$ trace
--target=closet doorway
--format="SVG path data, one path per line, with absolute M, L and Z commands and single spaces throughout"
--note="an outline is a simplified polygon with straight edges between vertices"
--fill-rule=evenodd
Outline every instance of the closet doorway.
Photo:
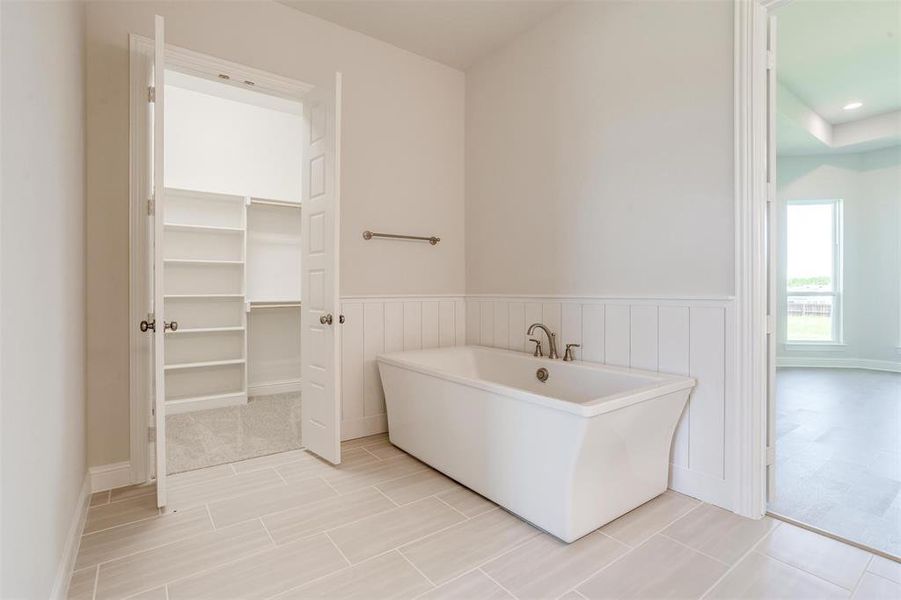
M 340 462 L 339 328 L 337 227 L 340 120 L 340 73 L 329 85 L 316 87 L 164 44 L 162 18 L 156 17 L 156 40 L 132 36 L 131 244 L 132 316 L 141 323 L 132 336 L 132 481 L 156 481 L 159 507 L 166 506 L 166 476 L 304 447 L 334 463 Z
M 164 289 L 167 320 L 179 323 L 179 328 L 166 334 L 165 362 L 167 397 L 167 469 L 169 474 L 301 448 L 301 170 L 303 115 L 301 103 L 169 70 L 165 73 L 165 159 Z

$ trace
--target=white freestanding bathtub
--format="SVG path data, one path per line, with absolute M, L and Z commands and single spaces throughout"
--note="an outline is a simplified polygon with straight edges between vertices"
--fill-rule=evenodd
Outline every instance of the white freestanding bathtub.
M 674 431 L 694 383 L 694 379 L 578 361 L 563 362 L 500 349 L 469 346 L 385 354 L 377 358 L 386 398 L 390 441 L 424 462 L 562 540 L 570 543 L 665 491 L 668 482 L 669 454 Z M 542 367 L 550 373 L 546 382 L 540 382 L 535 373 Z

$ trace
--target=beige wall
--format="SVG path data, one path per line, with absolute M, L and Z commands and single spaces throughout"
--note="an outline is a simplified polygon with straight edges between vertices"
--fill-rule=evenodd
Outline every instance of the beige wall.
M 463 162 L 464 76 L 460 72 L 275 3 L 265 2 L 90 2 L 88 6 L 87 74 L 88 134 L 88 384 L 89 465 L 129 460 L 128 371 L 128 332 L 135 324 L 128 321 L 128 33 L 151 36 L 153 14 L 165 16 L 168 43 L 312 83 L 330 81 L 336 69 L 344 73 L 342 171 L 341 294 L 457 294 L 464 289 L 463 230 Z M 436 234 L 443 239 L 438 246 L 364 242 L 360 235 L 364 229 Z
M 466 72 L 466 260 L 468 293 L 550 295 L 727 295 L 733 293 L 733 19 L 731 2 L 594 2 L 568 6 Z
M 3 535 L 0 550 L 0 594 L 2 598 L 50 598 L 70 529 L 75 525 L 85 474 L 85 315 L 84 74 L 84 7 L 76 2 L 5 2 L 0 3 L 2 72 L 0 122 L 2 133 L 2 200 L 0 211 L 0 274 L 2 278 L 0 364 L 0 468 L 0 527 Z

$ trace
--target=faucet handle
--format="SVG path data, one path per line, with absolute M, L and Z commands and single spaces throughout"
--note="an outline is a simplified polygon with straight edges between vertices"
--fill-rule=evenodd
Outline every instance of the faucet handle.
M 531 338 L 530 337 L 529 341 L 535 343 L 535 347 L 534 351 L 533 356 L 538 357 L 543 357 L 544 355 L 542 350 L 541 341 L 537 339 Z
M 566 344 L 563 360 L 568 362 L 570 361 L 574 361 L 575 359 L 573 348 L 579 348 L 582 346 L 579 344 L 574 344 Z

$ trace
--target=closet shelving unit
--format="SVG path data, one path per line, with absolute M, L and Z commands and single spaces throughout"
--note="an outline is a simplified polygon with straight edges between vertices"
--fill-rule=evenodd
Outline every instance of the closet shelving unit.
M 252 358 L 248 370 L 249 387 L 252 394 L 263 394 L 300 391 L 301 269 L 301 212 L 299 203 L 256 198 L 249 198 L 247 202 L 247 282 L 248 294 L 246 308 L 249 325 L 248 348 Z
M 166 188 L 164 209 L 164 297 L 166 321 L 179 321 L 178 330 L 166 332 L 165 370 L 167 411 L 172 414 L 247 403 L 249 374 L 249 329 L 258 325 L 249 326 L 249 313 L 258 306 L 278 306 L 277 313 L 295 308 L 298 320 L 300 315 L 300 205 L 197 191 Z M 299 389 L 299 321 L 296 336 L 285 330 L 284 317 L 267 336 L 285 338 L 257 340 L 253 345 L 262 360 L 264 378 L 269 377 L 276 391 Z M 294 342 L 296 337 L 297 350 L 283 347 Z M 289 209 L 296 218 L 286 218 L 284 212 Z M 282 214 L 268 214 L 276 209 Z

